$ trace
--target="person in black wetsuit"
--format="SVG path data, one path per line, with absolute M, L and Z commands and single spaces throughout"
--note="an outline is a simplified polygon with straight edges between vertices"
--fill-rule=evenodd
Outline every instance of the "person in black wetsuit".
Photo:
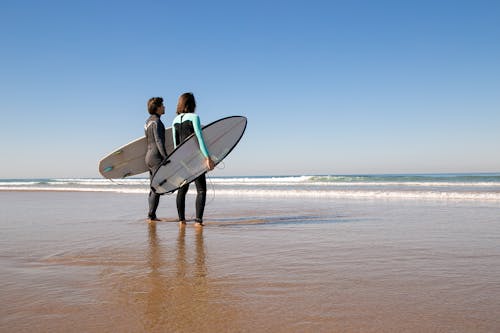
M 147 120 L 145 126 L 145 132 L 147 144 L 147 151 L 145 159 L 146 164 L 149 170 L 151 180 L 155 172 L 167 156 L 167 152 L 165 148 L 165 127 L 160 118 L 165 112 L 165 107 L 163 103 L 163 98 L 159 97 L 153 97 L 147 102 L 148 111 L 151 116 Z M 160 220 L 156 217 L 156 212 L 159 202 L 160 195 L 151 190 L 150 191 L 148 199 L 149 205 L 148 219 L 152 222 Z
M 197 137 L 201 152 L 205 158 L 206 167 L 210 170 L 214 170 L 214 163 L 210 156 L 204 140 L 199 117 L 195 114 L 196 104 L 193 93 L 184 93 L 179 98 L 176 111 L 177 115 L 172 124 L 172 130 L 174 147 L 176 147 L 184 141 L 189 136 L 194 133 Z M 196 206 L 196 226 L 203 226 L 203 216 L 206 199 L 206 176 L 203 174 L 194 180 L 197 189 Z M 189 188 L 189 184 L 186 184 L 178 190 L 176 201 L 180 226 L 186 225 L 185 214 L 185 198 Z

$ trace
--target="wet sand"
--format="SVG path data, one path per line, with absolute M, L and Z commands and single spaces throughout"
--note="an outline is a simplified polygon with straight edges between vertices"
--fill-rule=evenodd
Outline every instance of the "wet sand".
M 147 203 L 144 195 L 104 193 L 42 192 L 0 192 L 0 332 L 495 332 L 500 331 L 500 209 L 498 203 L 407 201 L 255 198 L 217 196 L 209 201 L 206 211 L 206 226 L 201 230 L 191 224 L 181 229 L 175 222 L 175 197 L 162 197 L 159 213 L 166 221 L 148 225 L 143 218 Z M 193 197 L 189 196 L 187 216 L 193 215 Z

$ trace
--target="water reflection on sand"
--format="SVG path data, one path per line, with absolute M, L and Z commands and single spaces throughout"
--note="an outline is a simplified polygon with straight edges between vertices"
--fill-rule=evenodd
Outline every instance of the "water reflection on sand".
M 0 193 L 0 243 L 2 251 L 0 258 L 0 332 L 375 332 L 494 332 L 499 331 L 500 290 L 498 285 L 500 249 L 499 206 L 495 203 L 372 201 L 342 201 L 259 199 L 221 198 L 209 206 L 206 227 L 198 229 L 191 224 L 181 229 L 174 222 L 175 206 L 163 206 L 170 220 L 149 225 L 142 219 L 144 196 L 79 193 Z
M 182 332 L 224 330 L 229 325 L 237 328 L 238 312 L 237 306 L 230 301 L 231 297 L 224 295 L 223 285 L 216 280 L 210 278 L 207 266 L 207 253 L 204 241 L 204 233 L 203 228 L 179 228 L 175 246 L 171 246 L 159 237 L 156 223 L 148 225 L 148 246 L 146 256 L 147 267 L 142 271 L 114 273 L 104 279 L 109 285 L 105 296 L 114 307 L 122 310 L 116 315 L 128 317 L 121 320 L 130 321 L 126 326 L 149 332 L 173 331 Z

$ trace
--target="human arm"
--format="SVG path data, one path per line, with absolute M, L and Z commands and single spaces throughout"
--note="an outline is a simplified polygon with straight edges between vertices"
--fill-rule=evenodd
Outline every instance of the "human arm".
M 165 147 L 165 129 L 162 123 L 157 123 L 156 121 L 151 124 L 153 126 L 152 130 L 154 137 L 154 138 L 158 151 L 163 159 L 164 159 L 168 156 L 167 155 Z
M 201 126 L 200 119 L 196 114 L 192 121 L 194 130 L 199 143 L 200 149 L 205 158 L 209 158 L 210 156 L 204 140 L 204 139 Z
M 215 165 L 214 161 L 211 159 L 207 148 L 204 139 L 202 131 L 201 126 L 200 120 L 198 116 L 194 117 L 193 125 L 196 137 L 197 136 L 201 152 L 205 157 L 205 163 L 206 167 L 210 170 L 214 169 Z
M 174 122 L 173 122 L 171 127 L 172 131 L 171 129 L 172 135 L 172 140 L 174 149 L 177 148 L 176 132 L 175 119 Z

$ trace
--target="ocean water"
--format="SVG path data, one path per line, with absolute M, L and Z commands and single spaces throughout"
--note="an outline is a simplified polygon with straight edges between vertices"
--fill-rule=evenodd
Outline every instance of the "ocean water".
M 208 177 L 208 185 L 212 195 L 223 196 L 315 198 L 384 199 L 402 199 L 492 201 L 500 201 L 500 173 L 490 173 L 486 174 L 420 174 L 398 175 L 313 175 L 291 176 L 243 177 Z M 145 178 L 132 178 L 112 181 L 100 178 L 66 178 L 62 179 L 54 178 L 52 179 L 0 179 L 0 191 L 55 191 L 88 192 L 141 193 L 147 193 L 149 189 L 149 180 Z

